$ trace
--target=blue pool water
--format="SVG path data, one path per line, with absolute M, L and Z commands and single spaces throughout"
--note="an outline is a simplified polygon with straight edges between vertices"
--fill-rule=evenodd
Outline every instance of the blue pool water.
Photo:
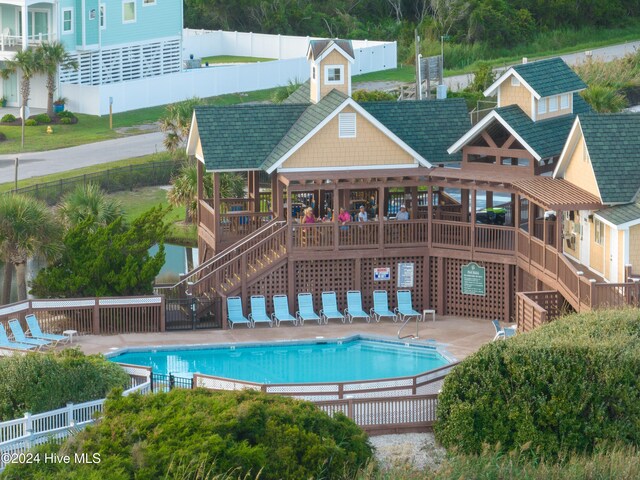
M 287 345 L 276 344 L 256 346 L 242 346 L 202 349 L 155 350 L 130 352 L 111 357 L 110 361 L 152 367 L 153 372 L 187 377 L 197 373 L 261 383 L 301 383 L 336 382 L 410 376 L 446 365 L 450 362 L 434 348 L 396 343 L 360 339 L 341 342 L 329 342 Z

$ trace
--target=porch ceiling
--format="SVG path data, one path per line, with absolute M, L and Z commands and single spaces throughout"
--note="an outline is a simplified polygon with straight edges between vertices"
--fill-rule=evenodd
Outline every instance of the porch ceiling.
M 603 207 L 598 197 L 587 191 L 563 179 L 539 176 L 514 182 L 513 185 L 524 197 L 548 210 L 593 210 Z
M 322 172 L 318 171 L 312 172 L 282 172 L 277 174 L 280 182 L 289 187 L 289 185 L 298 187 L 313 186 L 316 188 L 320 186 L 324 189 L 331 189 L 337 186 L 343 186 L 347 187 L 356 185 L 360 186 L 382 184 L 386 186 L 393 183 L 403 183 L 409 186 L 413 183 L 418 184 L 423 184 L 427 183 L 430 170 L 423 167 L 418 167 L 414 168 L 386 169 L 348 170 L 337 170 Z

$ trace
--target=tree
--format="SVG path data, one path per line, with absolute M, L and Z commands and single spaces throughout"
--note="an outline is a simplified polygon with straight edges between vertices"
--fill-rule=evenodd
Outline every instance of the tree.
M 78 69 L 78 63 L 69 54 L 62 43 L 58 41 L 46 42 L 39 46 L 36 52 L 40 57 L 42 70 L 47 76 L 46 84 L 47 92 L 47 114 L 52 118 L 54 114 L 53 107 L 53 98 L 56 86 L 56 78 L 59 67 Z
M 152 293 L 154 281 L 164 263 L 165 257 L 163 241 L 167 228 L 163 218 L 167 209 L 154 208 L 134 220 L 130 226 L 125 223 L 123 217 L 119 217 L 108 225 L 95 227 L 93 219 L 89 218 L 69 230 L 64 237 L 65 252 L 54 264 L 40 271 L 32 283 L 32 292 L 41 297 L 79 297 L 144 295 Z M 159 244 L 157 255 L 151 256 L 148 251 L 154 244 Z
M 462 0 L 431 0 L 431 7 L 436 24 L 441 35 L 448 35 L 455 24 L 462 21 L 467 18 L 469 12 L 470 6 L 469 2 Z
M 289 80 L 287 84 L 276 89 L 273 93 L 271 99 L 273 103 L 280 104 L 300 88 L 301 84 L 298 79 L 294 80 Z
M 67 227 L 74 227 L 90 218 L 94 221 L 94 226 L 103 225 L 107 225 L 115 220 L 123 214 L 123 210 L 121 204 L 116 200 L 108 198 L 103 190 L 96 184 L 90 184 L 86 185 L 80 185 L 74 190 L 65 195 L 58 206 L 58 213 L 61 218 Z
M 174 153 L 179 149 L 184 147 L 188 136 L 195 107 L 202 104 L 202 100 L 198 98 L 194 98 L 180 102 L 167 105 L 165 115 L 159 120 L 161 121 L 160 128 L 165 134 L 164 144 L 168 151 Z
M 21 72 L 20 86 L 21 104 L 23 108 L 27 106 L 30 95 L 31 85 L 31 79 L 37 74 L 43 71 L 42 56 L 30 48 L 18 51 L 13 60 L 9 60 L 5 61 L 5 66 L 2 70 L 2 76 L 5 80 L 10 75 L 19 71 Z
M 26 264 L 29 259 L 35 257 L 42 257 L 48 260 L 56 259 L 62 251 L 62 244 L 60 240 L 62 235 L 62 228 L 45 204 L 31 197 L 7 194 L 0 196 L 0 258 L 7 264 L 12 265 L 15 269 L 19 301 L 27 299 L 26 280 Z M 3 303 L 8 303 L 9 298 L 3 298 Z
M 628 104 L 626 98 L 614 88 L 600 85 L 592 85 L 584 91 L 580 93 L 587 102 L 597 113 L 615 113 L 620 111 L 627 107 Z

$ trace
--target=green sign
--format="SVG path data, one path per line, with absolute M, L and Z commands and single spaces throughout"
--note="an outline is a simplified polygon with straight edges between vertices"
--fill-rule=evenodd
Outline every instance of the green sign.
M 461 267 L 461 290 L 463 294 L 472 295 L 485 296 L 486 292 L 486 279 L 485 268 L 480 266 L 474 262 L 470 262 L 470 263 Z

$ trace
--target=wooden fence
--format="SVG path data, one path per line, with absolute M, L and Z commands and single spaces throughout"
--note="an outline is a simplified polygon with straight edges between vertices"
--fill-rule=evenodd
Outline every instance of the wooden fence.
M 516 295 L 516 319 L 519 332 L 528 332 L 535 328 L 547 323 L 560 316 L 568 310 L 569 306 L 560 293 L 556 291 L 540 291 L 538 292 L 518 292 Z

